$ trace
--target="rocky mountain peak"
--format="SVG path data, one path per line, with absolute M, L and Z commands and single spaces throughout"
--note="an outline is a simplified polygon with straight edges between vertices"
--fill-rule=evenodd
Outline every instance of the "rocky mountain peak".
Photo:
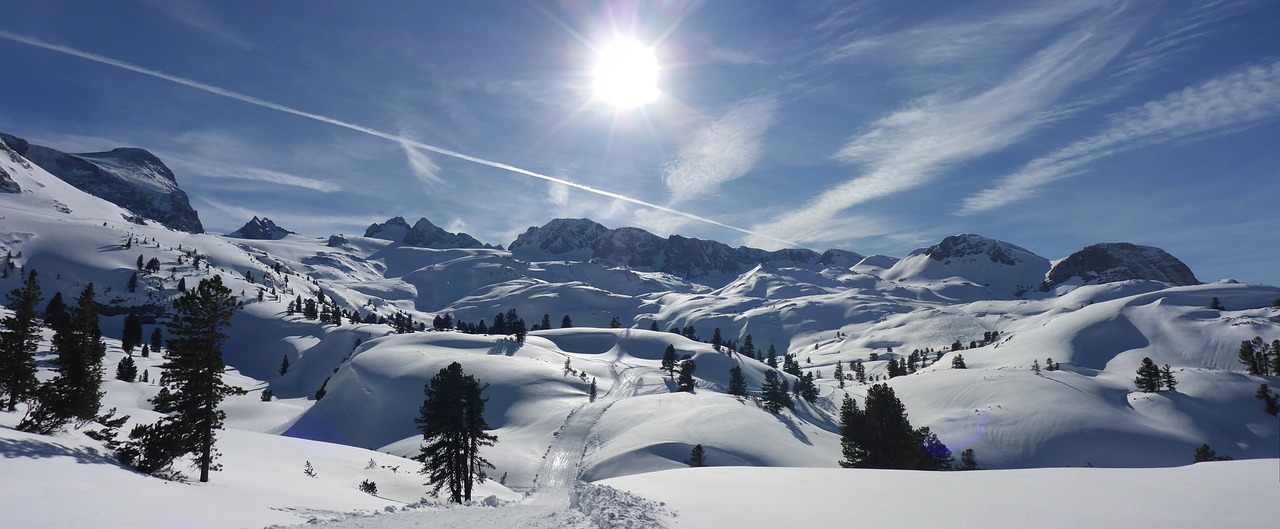
M 1020 262 L 1019 253 L 1030 253 L 1029 251 L 1011 244 L 974 234 L 961 234 L 946 237 L 939 243 L 924 249 L 923 254 L 936 261 L 944 262 L 953 258 L 985 254 L 994 263 L 1009 265 L 1015 265 Z
M 1160 248 L 1124 243 L 1101 243 L 1085 247 L 1055 264 L 1046 277 L 1042 289 L 1046 291 L 1062 284 L 1077 281 L 1083 284 L 1097 284 L 1129 280 L 1151 280 L 1183 286 L 1201 283 L 1184 263 Z
M 0 140 L 19 154 L 55 176 L 81 190 L 125 208 L 142 217 L 153 220 L 171 229 L 196 233 L 204 231 L 196 211 L 191 208 L 187 195 L 178 186 L 173 172 L 157 157 L 146 150 L 135 148 L 117 148 L 110 151 L 94 153 L 70 154 L 50 148 L 32 144 L 23 139 L 0 132 Z
M 364 237 L 377 238 L 397 242 L 411 246 L 431 248 L 496 248 L 490 245 L 482 243 L 466 233 L 451 233 L 435 225 L 425 218 L 421 218 L 411 227 L 403 217 L 398 216 L 389 219 L 385 222 L 371 224 L 366 230 Z
M 268 218 L 255 216 L 238 230 L 227 234 L 228 237 L 247 239 L 266 240 L 279 240 L 291 234 L 296 234 L 296 233 L 278 226 Z

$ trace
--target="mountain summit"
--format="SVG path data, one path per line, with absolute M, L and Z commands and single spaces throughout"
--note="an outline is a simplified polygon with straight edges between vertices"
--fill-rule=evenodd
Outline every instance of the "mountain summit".
M 398 216 L 389 219 L 384 223 L 375 223 L 370 225 L 365 232 L 365 237 L 377 238 L 402 243 L 406 245 L 431 248 L 496 248 L 490 245 L 482 243 L 473 237 L 465 233 L 452 233 L 436 226 L 425 218 L 421 218 L 411 227 L 404 218 Z
M 268 218 L 255 216 L 238 230 L 227 234 L 228 237 L 247 239 L 268 240 L 279 240 L 291 234 L 296 234 L 296 233 L 278 226 Z
M 16 152 L 48 172 L 81 190 L 125 208 L 141 216 L 155 221 L 171 229 L 201 234 L 204 230 L 196 211 L 191 207 L 186 193 L 178 187 L 174 174 L 160 159 L 146 150 L 134 148 L 118 148 L 107 152 L 70 154 L 46 147 L 30 144 L 26 140 L 0 132 L 0 139 Z
M 1042 290 L 1046 291 L 1065 283 L 1076 281 L 1085 284 L 1097 284 L 1129 280 L 1152 280 L 1182 286 L 1201 284 L 1188 266 L 1162 249 L 1128 243 L 1099 243 L 1082 248 L 1054 265 L 1047 275 Z

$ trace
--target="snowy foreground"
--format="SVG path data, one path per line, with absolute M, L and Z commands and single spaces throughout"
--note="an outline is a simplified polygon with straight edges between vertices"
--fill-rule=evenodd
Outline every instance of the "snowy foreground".
M 77 432 L 45 438 L 0 427 L 0 475 L 4 476 L 0 505 L 4 527 L 203 528 L 287 526 L 305 523 L 307 527 L 373 529 L 411 527 L 451 528 L 740 527 L 835 527 L 839 526 L 998 527 L 1268 527 L 1280 519 L 1280 460 L 1270 459 L 1205 463 L 1182 467 L 1138 469 L 1066 468 L 949 472 L 727 467 L 671 470 L 620 477 L 577 486 L 570 507 L 535 496 L 523 498 L 492 482 L 480 487 L 478 506 L 450 506 L 418 500 L 426 492 L 410 461 L 345 446 L 230 430 L 223 434 L 224 470 L 209 484 L 172 483 L 122 470 Z M 356 492 L 350 484 L 365 478 L 378 481 L 379 497 Z M 305 458 L 313 463 L 318 477 L 305 477 L 294 461 Z M 14 415 L 0 414 L 6 427 Z M 406 465 L 396 472 L 382 466 Z M 365 465 L 371 455 L 380 466 Z

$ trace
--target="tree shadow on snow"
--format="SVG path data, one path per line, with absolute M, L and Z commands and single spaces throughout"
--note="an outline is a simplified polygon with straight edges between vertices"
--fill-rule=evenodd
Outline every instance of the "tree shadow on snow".
M 522 344 L 512 340 L 499 340 L 495 345 L 488 350 L 487 354 L 492 355 L 513 356 L 517 350 L 519 350 Z
M 89 447 L 69 447 L 52 442 L 35 439 L 12 439 L 0 438 L 0 456 L 8 459 L 25 458 L 40 459 L 60 457 L 69 457 L 75 459 L 78 464 L 104 464 L 119 466 L 118 462 L 110 456 Z

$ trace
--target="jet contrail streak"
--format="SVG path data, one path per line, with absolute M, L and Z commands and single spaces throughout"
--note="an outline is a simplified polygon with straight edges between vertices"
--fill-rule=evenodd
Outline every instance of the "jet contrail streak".
M 0 38 L 85 59 L 168 81 L 206 92 L 254 105 L 349 129 L 447 156 L 563 185 L 598 195 L 654 209 L 700 222 L 780 242 L 793 247 L 801 247 L 801 245 L 750 230 L 726 224 L 718 221 L 657 204 L 513 166 L 508 164 L 492 161 L 424 143 L 397 135 L 316 114 L 211 85 L 69 47 L 45 42 L 36 38 L 14 33 L 0 29 Z

